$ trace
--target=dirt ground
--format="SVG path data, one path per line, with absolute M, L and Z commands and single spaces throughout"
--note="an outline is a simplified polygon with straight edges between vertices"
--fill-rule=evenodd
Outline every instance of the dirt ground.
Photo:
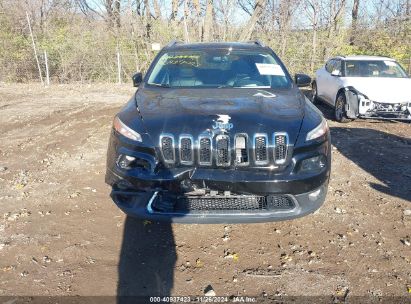
M 241 295 L 270 297 L 303 295 L 351 298 L 358 296 L 401 296 L 407 303 L 411 297 L 411 124 L 360 120 L 344 124 L 333 122 L 330 108 L 319 106 L 328 119 L 332 135 L 332 175 L 326 202 L 316 213 L 297 220 L 260 224 L 228 225 L 194 225 L 150 223 L 128 218 L 113 204 L 109 196 L 110 190 L 104 181 L 107 142 L 113 116 L 132 94 L 133 88 L 128 85 L 59 86 L 19 85 L 0 84 L 0 247 L 0 295 L 159 295 L 203 295 L 210 284 L 217 296 Z

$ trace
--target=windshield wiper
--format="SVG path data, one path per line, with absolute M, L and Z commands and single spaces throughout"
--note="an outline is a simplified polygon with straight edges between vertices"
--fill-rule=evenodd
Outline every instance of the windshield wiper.
M 150 85 L 156 86 L 159 87 L 170 88 L 172 87 L 168 84 L 160 83 L 147 83 Z

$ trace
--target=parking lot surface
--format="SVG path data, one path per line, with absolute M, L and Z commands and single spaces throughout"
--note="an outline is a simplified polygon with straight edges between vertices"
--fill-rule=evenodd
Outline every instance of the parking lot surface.
M 332 110 L 323 105 L 319 106 L 328 120 L 332 136 L 332 172 L 328 195 L 324 206 L 314 214 L 292 221 L 258 224 L 204 225 L 161 224 L 128 218 L 114 206 L 109 196 L 110 189 L 104 182 L 106 151 L 113 116 L 134 92 L 130 85 L 57 85 L 46 88 L 36 85 L 0 84 L 0 211 L 0 295 L 204 295 L 211 287 L 217 296 L 243 295 L 268 297 L 283 296 L 334 296 L 346 298 L 358 296 L 398 296 L 411 298 L 411 123 L 363 120 L 342 124 L 332 121 Z

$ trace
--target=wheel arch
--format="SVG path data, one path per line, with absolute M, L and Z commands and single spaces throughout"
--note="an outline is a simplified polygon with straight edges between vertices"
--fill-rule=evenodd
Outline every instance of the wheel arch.
M 336 103 L 336 102 L 340 94 L 344 94 L 345 100 L 345 101 L 348 106 L 346 109 L 346 114 L 348 118 L 354 119 L 358 117 L 359 113 L 359 102 L 358 95 L 359 93 L 354 87 L 350 86 L 345 86 L 340 88 L 337 92 L 335 99 L 334 108 Z
M 343 93 L 349 88 L 344 87 L 340 87 L 342 88 L 338 88 L 340 89 L 338 90 L 334 100 L 334 107 L 335 105 L 335 104 L 339 95 L 342 93 Z

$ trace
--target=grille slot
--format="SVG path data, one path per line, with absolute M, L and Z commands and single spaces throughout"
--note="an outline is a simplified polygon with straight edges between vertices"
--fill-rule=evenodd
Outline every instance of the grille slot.
M 193 142 L 192 137 L 187 135 L 188 136 L 182 135 L 184 136 L 180 136 L 180 144 L 179 148 L 180 156 L 180 162 L 183 164 L 193 164 Z
M 174 141 L 174 137 L 171 135 L 164 135 L 160 137 L 160 145 L 162 154 L 165 162 L 168 163 L 174 163 L 175 161 Z
M 282 211 L 291 210 L 295 208 L 294 200 L 289 196 L 285 195 L 273 195 L 265 196 L 243 195 L 225 197 L 221 195 L 216 196 L 203 196 L 199 197 L 191 196 L 180 196 L 175 200 L 176 204 L 174 206 L 174 212 L 182 212 L 186 213 L 193 212 L 251 212 L 259 212 Z
M 216 162 L 218 166 L 229 166 L 231 162 L 230 151 L 230 139 L 228 135 L 217 135 L 216 138 Z
M 275 133 L 274 136 L 274 160 L 276 164 L 281 164 L 285 162 L 287 157 L 288 136 L 284 133 Z
M 254 138 L 254 143 L 255 163 L 258 164 L 267 164 L 268 162 L 268 154 L 267 150 L 268 146 L 268 140 L 267 135 L 263 134 L 256 134 Z
M 202 165 L 211 165 L 212 161 L 212 142 L 211 137 L 200 137 L 199 140 L 199 164 Z
M 235 157 L 235 161 L 237 165 L 248 165 L 249 162 L 248 157 L 248 139 L 246 134 L 238 134 L 237 136 L 236 134 L 234 141 Z

